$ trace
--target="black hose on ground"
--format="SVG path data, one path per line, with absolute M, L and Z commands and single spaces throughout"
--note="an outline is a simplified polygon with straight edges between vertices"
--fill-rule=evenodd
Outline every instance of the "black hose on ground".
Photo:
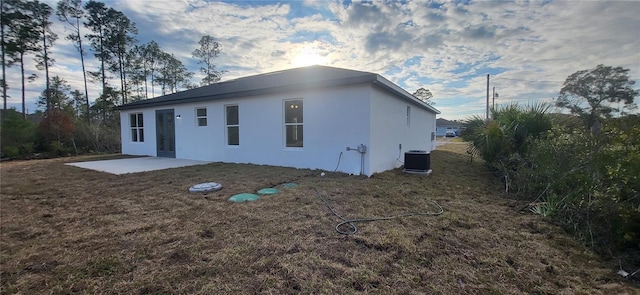
M 405 217 L 418 216 L 435 216 L 443 214 L 444 210 L 437 202 L 431 200 L 427 200 L 435 205 L 440 211 L 434 212 L 412 212 L 398 215 L 394 216 L 384 217 L 364 218 L 352 219 L 348 219 L 338 214 L 322 194 L 316 189 L 315 189 L 318 197 L 328 208 L 331 212 L 333 214 L 343 221 L 335 226 L 336 233 L 337 232 L 344 235 L 352 235 L 357 233 L 358 229 L 355 223 L 362 222 L 366 222 L 388 220 Z M 348 225 L 349 229 L 345 230 L 341 229 L 344 225 Z

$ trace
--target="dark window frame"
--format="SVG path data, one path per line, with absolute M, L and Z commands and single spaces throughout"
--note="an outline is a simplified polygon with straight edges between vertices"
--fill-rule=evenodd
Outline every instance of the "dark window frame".
M 284 144 L 286 148 L 304 148 L 304 107 L 302 98 L 298 98 L 296 99 L 290 99 L 284 100 L 283 106 L 284 124 Z
M 236 103 L 232 105 L 225 105 L 225 115 L 226 137 L 226 142 L 227 146 L 240 146 L 240 135 L 239 130 L 240 126 L 239 121 L 239 107 Z M 229 111 L 235 109 L 235 114 L 230 115 Z
M 199 127 L 204 127 L 208 125 L 207 114 L 208 112 L 206 107 L 199 107 L 195 108 L 196 121 L 196 125 Z M 200 114 L 202 113 L 199 111 L 204 111 L 204 114 Z
M 133 142 L 144 142 L 144 118 L 143 113 L 130 113 L 131 140 Z

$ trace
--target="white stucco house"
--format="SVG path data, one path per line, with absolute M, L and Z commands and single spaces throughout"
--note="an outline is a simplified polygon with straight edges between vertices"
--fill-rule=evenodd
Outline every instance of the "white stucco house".
M 370 175 L 402 166 L 403 152 L 411 150 L 433 151 L 438 110 L 422 102 L 398 86 L 378 74 L 324 66 L 310 66 L 245 77 L 120 106 L 122 154 L 141 155 L 234 163 L 247 163 L 302 168 L 319 169 L 349 173 Z

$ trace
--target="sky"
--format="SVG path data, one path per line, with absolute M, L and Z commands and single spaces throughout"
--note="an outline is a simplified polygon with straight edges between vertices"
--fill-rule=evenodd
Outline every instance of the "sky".
M 263 73 L 316 64 L 377 73 L 411 93 L 421 87 L 431 90 L 436 108 L 442 112 L 438 117 L 453 120 L 462 120 L 485 112 L 487 92 L 487 75 L 490 75 L 490 96 L 493 97 L 493 87 L 498 95 L 495 105 L 511 103 L 527 104 L 553 101 L 567 77 L 576 71 L 594 68 L 600 64 L 627 68 L 636 88 L 640 88 L 640 1 L 331 1 L 325 0 L 283 1 L 130 0 L 106 0 L 106 5 L 122 12 L 136 24 L 140 44 L 155 40 L 164 51 L 175 54 L 194 75 L 193 82 L 198 84 L 202 77 L 197 62 L 192 53 L 202 35 L 211 35 L 223 48 L 216 61 L 217 69 L 225 71 L 222 81 Z M 53 15 L 54 30 L 59 36 L 50 53 L 56 62 L 50 70 L 51 76 L 57 75 L 70 82 L 72 89 L 83 89 L 78 51 L 63 37 L 69 33 Z M 36 111 L 36 102 L 44 86 L 44 73 L 37 71 L 30 55 L 27 59 L 27 74 L 36 73 L 42 78 L 27 84 L 27 108 L 29 113 Z M 7 70 L 9 88 L 9 106 L 20 110 L 20 81 L 19 66 Z M 100 94 L 99 83 L 93 83 L 88 90 L 91 102 Z M 98 70 L 98 62 L 88 53 L 88 70 Z M 112 85 L 119 86 L 114 74 Z M 44 0 L 53 7 L 56 1 Z

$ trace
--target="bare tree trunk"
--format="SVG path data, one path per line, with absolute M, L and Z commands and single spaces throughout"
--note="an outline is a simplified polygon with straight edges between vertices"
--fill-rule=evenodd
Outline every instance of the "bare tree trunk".
M 101 28 L 99 33 L 100 35 L 100 39 L 99 43 L 100 51 L 101 68 L 103 93 L 104 94 L 106 87 L 106 81 L 105 64 L 105 60 L 103 41 L 103 37 L 104 39 L 102 28 Z
M 82 44 L 82 38 L 80 32 L 80 18 L 76 18 L 77 22 L 78 34 L 78 42 L 82 68 L 83 73 L 84 87 L 85 94 L 86 112 L 86 116 L 87 124 L 89 125 L 91 124 L 90 119 L 90 105 L 89 101 L 88 90 L 86 74 L 84 58 L 84 52 Z
M 22 98 L 22 114 L 24 119 L 26 119 L 26 112 L 25 93 L 25 80 L 24 67 L 24 63 L 23 56 L 24 58 L 24 53 L 20 53 L 21 74 Z
M 119 71 L 121 86 L 121 91 L 122 103 L 123 105 L 126 104 L 126 88 L 124 78 L 123 60 L 122 56 L 119 55 L 118 58 L 118 63 Z
M 143 71 L 145 75 L 144 79 L 145 95 L 145 99 L 148 99 L 148 89 L 147 78 L 147 74 L 146 61 L 144 61 L 143 64 Z
M 151 83 L 152 93 L 152 97 L 155 97 L 154 90 L 154 70 L 155 69 L 151 68 Z
M 126 72 L 123 68 L 122 76 L 124 88 L 123 92 L 125 93 L 125 104 L 128 103 L 128 95 L 129 87 L 127 83 L 126 76 Z
M 49 63 L 48 59 L 48 55 L 46 39 L 47 39 L 46 32 L 46 26 L 44 25 L 42 27 L 43 42 L 44 62 L 45 71 L 46 87 L 45 89 L 46 93 L 45 92 L 46 98 L 46 112 L 48 113 L 50 110 L 50 101 L 49 80 L 48 63 Z M 43 25 L 44 24 L 46 23 L 46 19 L 45 17 L 42 21 Z
M 5 36 L 4 29 L 4 25 L 2 24 L 1 16 L 4 12 L 4 1 L 0 0 L 0 32 L 1 43 L 0 43 L 2 48 L 0 49 L 2 58 L 2 86 L 1 84 L 3 91 L 2 95 L 3 97 L 3 108 L 6 112 L 7 108 L 7 89 L 6 76 L 5 53 L 5 48 L 4 43 L 5 45 L 4 36 Z

